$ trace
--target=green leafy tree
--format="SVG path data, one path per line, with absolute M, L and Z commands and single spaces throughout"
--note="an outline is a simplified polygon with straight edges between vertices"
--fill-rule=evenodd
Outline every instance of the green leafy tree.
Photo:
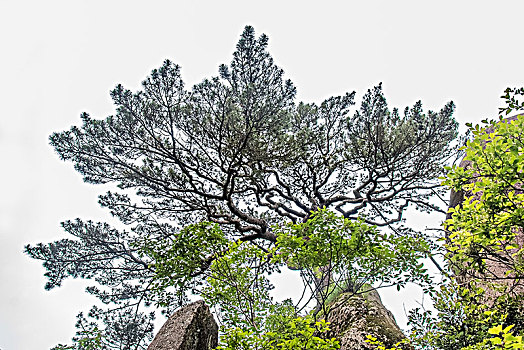
M 522 189 L 524 154 L 522 136 L 524 129 L 524 115 L 517 115 L 503 120 L 503 116 L 524 107 L 518 101 L 518 96 L 523 94 L 524 89 L 507 89 L 503 98 L 508 106 L 500 109 L 501 117 L 496 121 L 483 120 L 483 126 L 467 124 L 473 137 L 464 148 L 465 156 L 461 164 L 449 168 L 444 183 L 454 191 L 454 197 L 461 199 L 453 204 L 445 224 L 448 233 L 444 240 L 445 244 L 447 268 L 444 272 L 446 280 L 432 296 L 436 312 L 418 309 L 412 310 L 408 319 L 412 329 L 410 344 L 417 349 L 450 350 L 457 349 L 467 350 L 480 349 L 523 349 L 522 336 L 524 329 L 524 290 L 522 286 L 523 268 L 523 193 Z M 371 337 L 369 341 L 383 350 L 387 347 Z
M 475 138 L 468 142 L 465 148 L 466 156 L 463 163 L 467 166 L 456 166 L 452 168 L 445 183 L 457 192 L 465 193 L 465 197 L 461 205 L 451 209 L 452 215 L 446 224 L 450 234 L 448 247 L 450 260 L 460 272 L 490 282 L 513 281 L 513 283 L 505 283 L 508 288 L 520 291 L 524 286 L 520 282 L 524 276 L 524 251 L 521 238 L 524 234 L 524 192 L 522 188 L 524 181 L 524 142 L 522 135 L 524 128 L 524 115 L 520 115 L 503 121 L 484 121 L 486 127 L 469 126 Z
M 427 242 L 418 236 L 406 235 L 382 234 L 377 229 L 362 222 L 349 220 L 324 209 L 312 213 L 307 222 L 296 224 L 289 223 L 281 227 L 273 226 L 273 232 L 279 237 L 273 247 L 266 251 L 248 242 L 237 241 L 230 244 L 213 262 L 205 274 L 206 282 L 198 292 L 210 305 L 214 306 L 223 326 L 230 332 L 238 328 L 250 335 L 275 333 L 275 315 L 285 314 L 289 316 L 283 322 L 305 322 L 300 313 L 313 299 L 318 307 L 309 314 L 316 321 L 327 318 L 332 309 L 332 302 L 336 296 L 342 294 L 348 299 L 358 294 L 368 292 L 371 284 L 378 288 L 395 285 L 400 288 L 408 282 L 414 282 L 425 286 L 429 291 L 433 286 L 420 260 L 426 256 L 430 250 Z M 288 302 L 281 304 L 274 302 L 269 292 L 273 287 L 268 278 L 270 274 L 289 266 L 299 270 L 304 283 L 303 297 L 309 294 L 301 304 L 301 308 Z M 156 258 L 156 266 L 163 267 L 155 277 L 160 295 L 180 282 L 172 277 L 178 272 L 178 253 L 150 244 Z M 184 228 L 193 232 L 202 232 L 202 226 L 212 231 L 219 229 L 216 224 L 202 223 Z
M 318 336 L 330 330 L 327 324 L 324 320 L 314 322 L 310 317 L 301 318 L 303 317 L 293 318 L 289 317 L 278 320 L 278 328 L 273 331 L 261 334 L 251 331 L 246 331 L 239 328 L 229 329 L 223 337 L 222 344 L 216 350 L 293 350 L 297 349 L 312 350 L 337 350 L 340 346 L 337 340 L 333 338 L 328 339 Z
M 446 350 L 464 349 L 484 343 L 490 336 L 489 330 L 493 327 L 508 325 L 514 327 L 516 323 L 522 325 L 522 298 L 513 298 L 504 293 L 487 303 L 486 294 L 487 290 L 470 282 L 468 287 L 457 283 L 456 277 L 451 277 L 437 289 L 433 295 L 434 311 L 417 308 L 409 312 L 409 323 L 411 327 L 410 343 L 417 349 Z M 516 333 L 521 333 L 523 329 L 513 329 Z
M 463 198 L 457 206 L 449 210 L 451 214 L 446 222 L 447 236 L 447 259 L 458 283 L 457 289 L 461 294 L 455 301 L 440 306 L 440 310 L 446 314 L 446 310 L 455 309 L 455 322 L 441 315 L 438 322 L 427 323 L 440 326 L 440 330 L 454 324 L 462 329 L 453 332 L 447 332 L 439 338 L 429 331 L 434 343 L 448 342 L 448 346 L 436 348 L 452 348 L 454 337 L 461 337 L 461 346 L 465 349 L 522 348 L 522 339 L 512 334 L 524 332 L 523 303 L 524 251 L 522 241 L 524 230 L 524 193 L 522 189 L 523 180 L 524 146 L 522 135 L 524 128 L 524 114 L 502 119 L 514 109 L 521 109 L 517 97 L 522 94 L 522 89 L 507 89 L 503 98 L 507 105 L 501 112 L 500 120 L 482 121 L 483 126 L 467 124 L 473 137 L 464 147 L 466 154 L 460 166 L 450 168 L 445 183 Z M 482 311 L 490 316 L 497 315 L 498 321 L 485 322 L 481 316 Z
M 444 193 L 438 179 L 443 173 L 443 166 L 455 153 L 453 142 L 457 135 L 457 124 L 452 116 L 454 105 L 450 102 L 438 112 L 424 112 L 420 101 L 401 112 L 389 108 L 380 84 L 366 92 L 358 109 L 354 109 L 355 92 L 329 98 L 319 104 L 295 102 L 295 88 L 267 52 L 267 36 L 256 37 L 253 28 L 245 27 L 230 64 L 220 66 L 218 76 L 206 79 L 189 90 L 185 89 L 179 66 L 167 60 L 144 81 L 142 90 L 134 93 L 119 85 L 111 92 L 117 112 L 101 121 L 82 113 L 82 126 L 52 134 L 49 141 L 63 160 L 71 161 L 87 182 L 95 184 L 113 183 L 119 188 L 100 196 L 100 203 L 122 222 L 124 228 L 114 228 L 105 223 L 78 220 L 63 222 L 63 227 L 70 237 L 51 243 L 25 246 L 28 256 L 43 261 L 48 281 L 45 289 L 58 288 L 67 277 L 93 279 L 96 283 L 87 290 L 109 306 L 107 310 L 95 308 L 89 312 L 101 333 L 102 348 L 144 349 L 151 336 L 151 316 L 144 313 L 144 306 L 156 305 L 167 312 L 187 302 L 190 293 L 199 293 L 227 307 L 231 295 L 218 295 L 217 290 L 250 291 L 252 300 L 269 300 L 259 296 L 271 288 L 264 276 L 284 268 L 307 269 L 316 276 L 304 275 L 315 297 L 330 287 L 329 278 L 353 275 L 343 283 L 357 283 L 362 270 L 373 267 L 364 258 L 373 257 L 397 244 L 407 253 L 406 245 L 415 234 L 402 224 L 402 215 L 410 205 L 421 211 L 445 211 L 433 201 Z M 353 269 L 331 269 L 325 260 L 305 262 L 315 246 L 296 248 L 298 235 L 312 217 L 311 213 L 323 208 L 344 218 L 342 226 L 361 225 L 362 229 L 341 230 L 349 237 L 332 237 L 353 259 Z M 237 312 L 244 324 L 257 323 L 257 312 L 271 305 L 248 303 L 245 308 L 254 310 L 252 317 L 242 309 Z M 319 244 L 328 244 L 330 239 L 317 230 L 309 238 Z M 365 247 L 367 243 L 377 244 L 379 237 L 386 238 L 389 248 Z M 221 283 L 226 275 L 239 283 L 230 290 Z M 334 264 L 350 266 L 348 260 L 335 259 Z M 389 280 L 393 284 L 405 281 L 400 275 Z M 80 329 L 90 323 L 80 316 Z M 295 254 L 292 249 L 304 249 L 305 255 Z M 245 257 L 241 264 L 231 257 Z M 360 271 L 355 262 L 363 262 Z M 385 256 L 395 262 L 397 257 Z

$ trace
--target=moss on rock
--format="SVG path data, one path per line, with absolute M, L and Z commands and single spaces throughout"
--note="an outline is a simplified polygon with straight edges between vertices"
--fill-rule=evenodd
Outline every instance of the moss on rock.
M 329 306 L 330 311 L 326 320 L 330 323 L 330 332 L 327 336 L 337 338 L 340 342 L 341 346 L 340 350 L 349 350 L 374 349 L 374 347 L 365 342 L 367 335 L 371 335 L 381 341 L 387 346 L 391 346 L 405 338 L 405 336 L 398 326 L 391 312 L 385 308 L 381 301 L 379 294 L 374 290 L 371 289 L 364 293 L 356 295 L 352 293 L 341 293 Z

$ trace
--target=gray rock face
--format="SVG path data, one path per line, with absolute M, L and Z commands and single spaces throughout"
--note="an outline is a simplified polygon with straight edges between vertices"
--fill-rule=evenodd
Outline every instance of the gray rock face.
M 184 307 L 176 311 L 166 322 L 161 328 L 148 348 L 148 350 L 210 350 L 215 348 L 218 344 L 218 327 L 208 307 L 204 302 L 200 300 Z
M 328 336 L 337 338 L 341 345 L 340 350 L 359 350 L 376 349 L 376 347 L 365 342 L 367 334 L 375 337 L 389 347 L 406 337 L 404 335 L 398 326 L 391 312 L 385 308 L 381 301 L 379 294 L 374 290 L 366 292 L 364 295 L 352 296 L 349 294 L 341 294 L 331 305 L 332 310 L 329 314 L 327 321 L 330 322 L 330 331 Z

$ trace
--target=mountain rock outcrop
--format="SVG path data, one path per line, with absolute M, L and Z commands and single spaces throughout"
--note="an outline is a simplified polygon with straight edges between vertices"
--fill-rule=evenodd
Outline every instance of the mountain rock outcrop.
M 369 290 L 363 294 L 355 295 L 344 293 L 338 296 L 336 300 L 331 304 L 331 310 L 326 321 L 330 322 L 330 329 L 328 337 L 334 337 L 338 339 L 341 345 L 340 350 L 359 350 L 376 349 L 376 347 L 365 342 L 367 335 L 371 335 L 389 347 L 405 338 L 405 336 L 397 324 L 391 312 L 385 308 L 381 301 L 379 294 L 376 290 Z
M 161 328 L 150 345 L 147 350 L 210 350 L 215 348 L 218 344 L 218 327 L 207 305 L 201 300 L 184 307 L 176 311 L 166 322 Z

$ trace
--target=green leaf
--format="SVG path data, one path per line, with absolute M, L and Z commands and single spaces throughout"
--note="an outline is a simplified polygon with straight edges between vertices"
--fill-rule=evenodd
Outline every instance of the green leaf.
M 497 335 L 501 333 L 503 329 L 502 330 L 502 325 L 498 325 L 498 326 L 490 328 L 488 331 L 489 334 Z

